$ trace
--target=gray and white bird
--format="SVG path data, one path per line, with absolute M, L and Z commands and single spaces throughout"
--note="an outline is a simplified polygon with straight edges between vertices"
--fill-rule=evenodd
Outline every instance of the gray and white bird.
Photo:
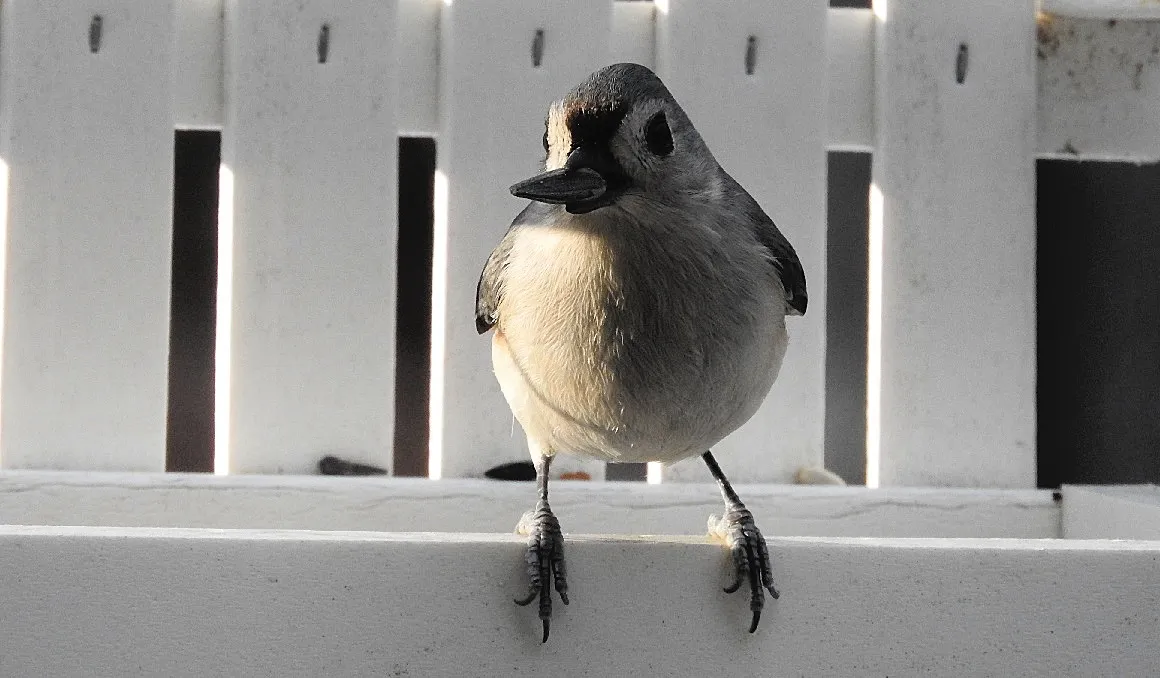
M 538 506 L 522 518 L 519 530 L 530 537 L 526 560 L 531 584 L 521 606 L 538 599 L 544 641 L 548 639 L 552 582 L 564 603 L 568 603 L 562 532 L 548 502 L 548 468 L 556 453 L 576 454 L 612 462 L 676 461 L 701 454 L 726 501 L 724 517 L 709 526 L 730 547 L 737 578 L 724 590 L 730 594 L 749 582 L 752 634 L 759 622 L 766 589 L 777 599 L 765 540 L 712 455 L 711 448 L 753 416 L 774 383 L 787 348 L 786 316 L 805 314 L 807 300 L 804 272 L 794 249 L 754 199 L 722 169 L 679 104 L 658 77 L 642 65 L 622 63 L 600 69 L 549 108 L 544 135 L 545 172 L 510 187 L 512 194 L 532 201 L 515 220 L 484 266 L 477 289 L 477 328 L 481 334 L 493 329 L 492 361 L 501 390 L 524 431 L 537 468 Z

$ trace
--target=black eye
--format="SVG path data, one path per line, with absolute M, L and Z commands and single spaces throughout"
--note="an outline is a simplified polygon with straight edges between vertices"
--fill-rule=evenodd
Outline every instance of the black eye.
M 544 151 L 547 152 L 549 151 L 549 146 L 548 133 L 546 128 L 542 140 Z
M 645 141 L 650 152 L 658 156 L 666 156 L 672 152 L 674 148 L 673 138 L 664 113 L 660 111 L 649 120 L 645 130 Z

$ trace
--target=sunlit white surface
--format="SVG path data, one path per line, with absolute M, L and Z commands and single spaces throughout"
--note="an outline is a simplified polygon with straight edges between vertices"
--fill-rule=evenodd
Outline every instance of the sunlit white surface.
M 431 367 L 429 421 L 429 449 L 428 476 L 432 479 L 442 478 L 442 464 L 446 347 L 445 343 L 448 263 L 448 213 L 449 185 L 447 174 L 440 170 L 436 170 L 434 178 L 432 281 L 431 348 Z
M 0 157 L 0 367 L 3 363 L 4 320 L 7 314 L 5 310 L 7 270 L 8 212 L 8 199 L 9 169 L 6 161 Z M 2 427 L 0 427 L 0 455 L 2 455 Z M 2 383 L 3 370 L 0 370 L 0 383 Z
M 882 305 L 883 244 L 883 223 L 884 197 L 880 188 L 875 184 L 871 184 L 869 198 L 868 330 L 867 343 L 867 401 L 866 424 L 866 486 L 873 488 L 879 487 L 880 477 L 881 393 Z
M 216 309 L 214 433 L 214 474 L 225 475 L 229 473 L 230 397 L 231 342 L 233 283 L 234 189 L 234 176 L 231 169 L 224 164 L 219 167 L 218 240 L 218 267 Z

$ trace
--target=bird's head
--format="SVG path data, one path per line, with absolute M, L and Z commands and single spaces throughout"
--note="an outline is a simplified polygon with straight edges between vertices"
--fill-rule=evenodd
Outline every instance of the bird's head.
M 540 202 L 564 205 L 569 213 L 582 214 L 615 204 L 627 194 L 660 199 L 673 195 L 702 192 L 710 188 L 719 167 L 689 119 L 660 79 L 647 67 L 622 62 L 597 71 L 549 108 L 543 139 L 546 154 L 545 172 L 511 186 L 512 195 Z

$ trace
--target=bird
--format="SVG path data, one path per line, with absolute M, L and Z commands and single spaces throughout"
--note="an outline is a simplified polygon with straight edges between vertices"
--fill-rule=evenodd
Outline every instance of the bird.
M 548 500 L 548 475 L 555 454 L 571 454 L 611 462 L 672 462 L 700 455 L 719 487 L 726 508 L 721 518 L 709 518 L 710 534 L 723 540 L 730 552 L 734 579 L 724 590 L 732 594 L 748 582 L 752 615 L 749 632 L 756 632 L 767 593 L 777 599 L 766 540 L 713 456 L 712 447 L 752 417 L 772 387 L 788 347 L 787 316 L 804 315 L 807 305 L 805 273 L 793 247 L 753 197 L 721 167 L 681 106 L 656 74 L 640 64 L 620 63 L 599 69 L 549 107 L 543 135 L 543 172 L 509 187 L 512 195 L 529 200 L 484 263 L 476 291 L 476 328 L 481 335 L 491 331 L 491 364 L 503 395 L 524 432 L 536 469 L 537 505 L 519 520 L 517 532 L 526 536 L 527 593 L 514 602 L 526 606 L 538 598 L 543 642 L 549 640 L 553 586 L 564 605 L 569 604 L 563 533 Z

